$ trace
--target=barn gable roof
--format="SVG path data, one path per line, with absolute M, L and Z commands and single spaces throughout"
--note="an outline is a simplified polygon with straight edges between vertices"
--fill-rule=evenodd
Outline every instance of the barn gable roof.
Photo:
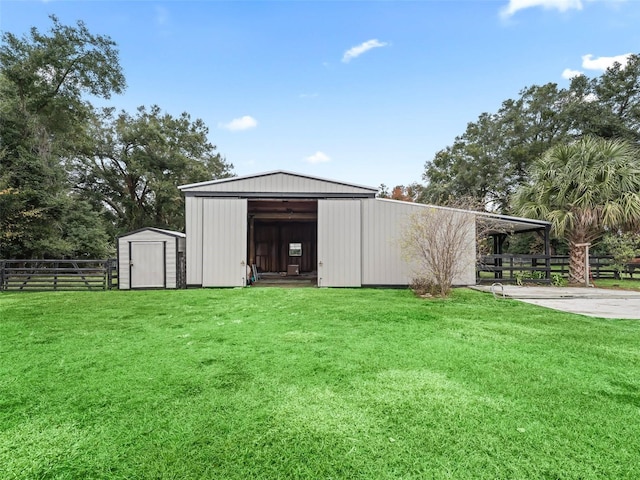
M 188 195 L 205 195 L 222 196 L 231 195 L 236 196 L 240 195 L 249 197 L 254 196 L 297 197 L 303 196 L 307 197 L 332 196 L 339 197 L 343 196 L 369 198 L 375 197 L 377 188 L 348 183 L 286 171 L 280 170 L 237 177 L 233 177 L 179 186 L 179 189 Z

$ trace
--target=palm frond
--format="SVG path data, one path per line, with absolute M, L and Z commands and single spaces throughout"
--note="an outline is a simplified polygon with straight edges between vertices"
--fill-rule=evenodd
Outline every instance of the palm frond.
M 630 142 L 592 137 L 585 137 L 572 143 L 555 145 L 533 164 L 531 184 L 517 192 L 515 198 L 517 214 L 550 221 L 556 234 L 560 236 L 570 236 L 579 230 L 581 236 L 596 237 L 606 228 L 620 228 L 627 224 L 640 224 L 640 153 Z

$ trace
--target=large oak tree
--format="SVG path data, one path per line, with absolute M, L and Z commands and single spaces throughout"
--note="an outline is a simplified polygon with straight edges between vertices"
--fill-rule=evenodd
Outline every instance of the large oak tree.
M 184 201 L 177 185 L 221 178 L 230 176 L 232 167 L 216 150 L 215 146 L 207 139 L 208 129 L 201 119 L 192 120 L 188 112 L 176 117 L 162 111 L 159 107 L 155 105 L 149 108 L 140 107 L 134 116 L 123 111 L 116 115 L 109 108 L 96 117 L 91 130 L 95 142 L 89 150 L 73 164 L 77 188 L 106 205 L 118 233 L 148 226 L 180 230 L 184 230 Z
M 83 22 L 79 22 L 74 26 L 64 26 L 53 16 L 50 32 L 42 33 L 33 27 L 28 35 L 19 37 L 11 33 L 3 33 L 0 48 L 0 165 L 0 258 L 40 258 L 46 256 L 75 256 L 88 245 L 95 247 L 90 253 L 103 256 L 106 243 L 106 234 L 98 214 L 89 203 L 71 194 L 65 163 L 85 147 L 88 140 L 86 127 L 92 108 L 84 96 L 89 95 L 106 98 L 123 90 L 125 83 L 114 42 L 108 37 L 90 33 Z M 95 241 L 86 243 L 88 229 Z M 73 228 L 82 222 L 83 228 Z

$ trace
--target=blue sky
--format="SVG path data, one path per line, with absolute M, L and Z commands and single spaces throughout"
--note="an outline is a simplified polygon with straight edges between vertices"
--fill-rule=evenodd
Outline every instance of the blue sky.
M 32 26 L 48 30 L 48 14 L 56 14 L 64 24 L 83 20 L 93 33 L 108 35 L 118 44 L 128 87 L 123 95 L 112 97 L 108 104 L 132 112 L 137 106 L 155 104 L 175 115 L 185 111 L 207 123 L 212 141 L 240 175 L 282 169 L 372 186 L 405 184 L 421 180 L 425 162 L 450 143 L 482 112 L 495 112 L 503 100 L 516 97 L 523 87 L 551 82 L 567 87 L 568 77 L 578 71 L 595 77 L 618 56 L 640 52 L 640 2 L 631 0 L 357 1 L 72 1 L 1 0 L 0 5 L 0 29 L 21 35 Z

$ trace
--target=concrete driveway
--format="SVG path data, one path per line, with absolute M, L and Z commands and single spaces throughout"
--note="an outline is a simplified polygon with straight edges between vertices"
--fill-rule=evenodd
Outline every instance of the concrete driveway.
M 640 292 L 634 291 L 595 288 L 575 287 L 528 286 L 500 285 L 491 286 L 479 285 L 470 288 L 491 293 L 500 298 L 505 297 L 557 310 L 600 318 L 631 319 L 640 319 Z

